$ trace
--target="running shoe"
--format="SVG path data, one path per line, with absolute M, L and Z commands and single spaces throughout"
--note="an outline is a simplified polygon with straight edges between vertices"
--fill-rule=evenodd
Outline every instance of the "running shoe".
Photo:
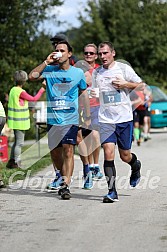
M 140 146 L 141 145 L 141 141 L 139 140 L 137 140 L 137 146 Z
M 98 180 L 102 178 L 103 176 L 104 175 L 100 172 L 100 168 L 97 166 L 98 167 L 94 167 L 94 172 L 93 170 L 92 176 L 93 180 Z
M 94 172 L 94 170 L 95 172 L 94 167 L 90 166 L 92 167 L 89 167 L 90 170 L 92 174 L 92 179 L 95 175 Z
M 111 203 L 119 201 L 118 198 L 118 196 L 116 190 L 111 190 L 113 191 L 109 191 L 108 194 L 103 197 L 103 203 Z
M 59 189 L 58 193 L 61 197 L 62 199 L 67 200 L 71 198 L 71 195 L 68 185 L 64 185 Z
M 6 168 L 15 169 L 15 168 L 19 168 L 17 163 L 16 163 L 14 159 L 10 159 L 6 165 Z
M 141 166 L 141 162 L 138 160 L 136 160 L 135 164 L 133 166 L 131 171 L 130 182 L 130 186 L 132 187 L 136 187 L 140 180 L 141 175 L 140 172 Z M 134 171 L 133 168 L 133 167 L 135 167 Z
M 0 181 L 0 188 L 3 188 L 4 186 L 4 184 L 1 178 Z
M 61 188 L 62 178 L 63 177 L 56 177 L 51 183 L 47 185 L 46 190 L 47 188 L 48 192 L 54 192 L 55 190 L 55 192 L 59 190 Z
M 92 172 L 90 171 L 87 175 L 85 179 L 84 177 L 84 182 L 83 189 L 89 190 L 93 188 L 93 187 Z

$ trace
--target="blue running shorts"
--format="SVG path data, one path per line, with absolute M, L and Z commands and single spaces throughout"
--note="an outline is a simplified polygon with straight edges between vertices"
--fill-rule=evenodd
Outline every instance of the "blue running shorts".
M 100 123 L 100 140 L 102 145 L 106 143 L 113 143 L 117 144 L 120 149 L 127 150 L 131 149 L 133 133 L 133 121 L 128 121 L 130 122 L 127 122 L 115 124 Z

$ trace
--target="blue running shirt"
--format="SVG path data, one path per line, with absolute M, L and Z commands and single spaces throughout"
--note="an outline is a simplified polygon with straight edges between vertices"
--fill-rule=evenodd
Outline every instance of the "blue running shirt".
M 47 124 L 54 125 L 70 125 L 68 124 L 79 125 L 78 102 L 79 90 L 85 90 L 87 87 L 84 73 L 82 69 L 71 66 L 68 70 L 64 70 L 60 69 L 58 65 L 48 65 L 44 70 L 42 74 L 43 78 L 45 78 L 46 82 L 47 109 Z

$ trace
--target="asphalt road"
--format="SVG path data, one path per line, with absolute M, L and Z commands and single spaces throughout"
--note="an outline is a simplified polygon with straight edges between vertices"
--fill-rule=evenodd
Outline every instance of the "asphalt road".
M 129 182 L 130 168 L 119 159 L 117 151 L 116 157 L 117 175 L 117 185 L 119 198 L 119 202 L 111 204 L 106 204 L 102 203 L 102 196 L 107 193 L 107 189 L 105 180 L 95 182 L 93 190 L 87 191 L 82 189 L 82 164 L 79 158 L 76 157 L 75 162 L 74 180 L 71 187 L 72 198 L 68 201 L 61 200 L 57 193 L 49 193 L 44 190 L 45 186 L 53 178 L 52 165 L 34 176 L 29 175 L 25 181 L 19 181 L 0 191 L 0 251 L 3 252 L 37 251 L 42 252 L 59 252 L 92 252 L 94 251 L 99 252 L 103 251 L 108 252 L 167 252 L 167 162 L 167 130 L 159 131 L 155 130 L 151 135 L 152 139 L 144 143 L 139 147 L 133 144 L 133 150 L 142 162 L 142 178 L 138 188 L 133 189 L 129 187 Z M 101 151 L 100 160 L 101 167 L 103 163 L 103 151 Z

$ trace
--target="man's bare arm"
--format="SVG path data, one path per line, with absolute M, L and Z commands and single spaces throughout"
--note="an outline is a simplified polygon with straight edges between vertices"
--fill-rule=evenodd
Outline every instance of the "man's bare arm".
M 55 60 L 53 57 L 54 56 L 56 52 L 53 52 L 49 55 L 48 55 L 47 59 L 42 62 L 43 63 L 39 65 L 32 70 L 29 74 L 29 76 L 28 76 L 30 81 L 35 81 L 43 79 L 42 75 L 41 74 L 43 70 L 44 70 L 46 66 L 56 61 Z
M 117 89 L 125 89 L 123 88 L 131 89 L 135 89 L 137 88 L 139 90 L 143 90 L 145 86 L 145 83 L 141 82 L 140 83 L 134 82 L 129 82 L 121 78 L 119 78 L 117 77 L 116 79 L 112 81 L 113 86 Z

